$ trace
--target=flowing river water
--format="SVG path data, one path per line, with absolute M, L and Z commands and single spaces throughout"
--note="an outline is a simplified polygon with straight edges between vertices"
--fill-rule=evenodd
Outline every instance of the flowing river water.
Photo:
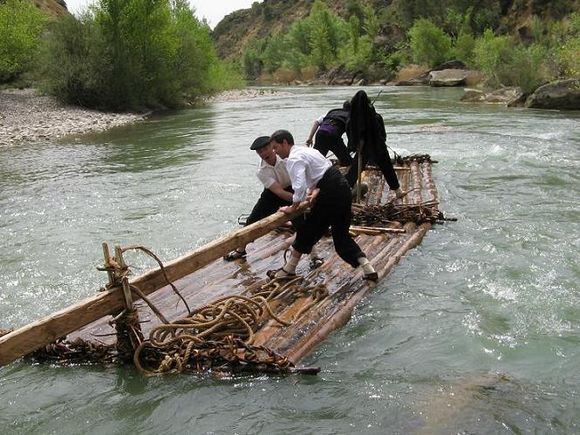
M 146 378 L 129 368 L 106 368 L 94 366 L 56 367 L 19 362 L 0 368 L 0 433 L 42 434 L 206 433 L 210 434 L 463 433 L 580 433 L 580 412 L 580 113 L 530 110 L 459 103 L 460 89 L 366 88 L 375 101 L 388 129 L 388 145 L 400 154 L 427 153 L 435 159 L 434 174 L 444 213 L 459 220 L 436 226 L 358 306 L 350 322 L 314 350 L 302 363 L 322 367 L 319 376 L 237 376 L 226 379 L 189 375 Z M 248 148 L 254 138 L 287 127 L 302 144 L 314 119 L 353 95 L 357 88 L 327 88 L 277 88 L 278 94 L 209 104 L 199 108 L 160 115 L 143 122 L 96 135 L 70 138 L 57 142 L 0 147 L 0 328 L 21 326 L 94 294 L 107 280 L 96 268 L 102 261 L 101 242 L 147 245 L 166 262 L 236 228 L 238 215 L 249 212 L 261 189 L 254 174 L 258 156 Z M 138 274 L 154 265 L 150 261 L 137 255 L 128 259 Z

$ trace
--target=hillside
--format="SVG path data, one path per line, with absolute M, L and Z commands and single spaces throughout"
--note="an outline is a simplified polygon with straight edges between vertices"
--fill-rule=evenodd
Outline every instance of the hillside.
M 61 16 L 69 13 L 67 7 L 65 0 L 32 0 L 37 7 L 48 15 L 53 16 Z
M 236 11 L 226 16 L 214 29 L 213 38 L 219 55 L 223 58 L 234 58 L 239 56 L 245 44 L 251 40 L 286 31 L 295 20 L 305 17 L 310 13 L 314 0 L 265 0 L 261 3 L 255 2 L 251 8 Z M 490 10 L 499 15 L 494 22 L 494 29 L 501 33 L 518 34 L 524 39 L 531 33 L 532 16 L 537 16 L 543 19 L 560 19 L 573 11 L 580 11 L 580 0 L 475 0 L 464 3 L 471 6 L 483 16 Z M 356 4 L 367 4 L 373 7 L 378 16 L 383 17 L 380 32 L 380 39 L 384 45 L 393 45 L 403 39 L 406 29 L 411 25 L 414 18 L 422 16 L 430 17 L 445 10 L 444 2 L 385 0 L 326 0 L 329 8 L 344 18 L 348 18 L 356 9 Z

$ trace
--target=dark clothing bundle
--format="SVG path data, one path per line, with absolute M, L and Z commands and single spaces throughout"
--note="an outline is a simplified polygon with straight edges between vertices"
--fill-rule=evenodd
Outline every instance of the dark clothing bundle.
M 352 160 L 343 141 L 342 136 L 345 132 L 349 116 L 349 111 L 342 109 L 333 109 L 325 115 L 316 133 L 314 149 L 317 149 L 323 156 L 327 155 L 328 151 L 332 151 L 339 160 L 340 165 L 345 166 L 350 165 Z
M 347 174 L 346 177 L 350 186 L 354 186 L 357 180 L 358 172 L 358 153 L 359 145 L 362 145 L 362 166 L 361 170 L 363 170 L 368 162 L 372 162 L 379 167 L 391 189 L 396 191 L 400 186 L 389 155 L 386 144 L 386 133 L 382 116 L 377 114 L 365 91 L 362 90 L 357 92 L 351 101 L 351 112 L 350 119 L 347 125 L 346 130 L 348 138 L 348 147 L 357 153 Z
M 351 211 L 352 194 L 351 189 L 346 180 L 337 168 L 330 167 L 317 185 L 320 191 L 310 212 L 306 214 L 304 224 L 301 230 L 297 232 L 296 240 L 293 244 L 294 249 L 303 254 L 310 253 L 314 245 L 320 240 L 330 227 L 336 252 L 342 259 L 353 267 L 359 267 L 358 259 L 366 256 L 351 237 L 349 231 L 352 216 Z

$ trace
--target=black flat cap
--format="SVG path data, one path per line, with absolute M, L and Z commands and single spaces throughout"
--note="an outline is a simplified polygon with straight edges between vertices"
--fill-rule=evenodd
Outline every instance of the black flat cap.
M 251 150 L 256 150 L 261 148 L 269 144 L 270 140 L 270 136 L 261 136 L 257 138 L 256 138 L 250 147 Z

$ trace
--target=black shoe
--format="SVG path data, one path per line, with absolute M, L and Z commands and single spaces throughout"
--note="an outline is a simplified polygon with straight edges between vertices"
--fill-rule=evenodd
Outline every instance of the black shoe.
M 323 258 L 318 256 L 313 256 L 315 257 L 310 257 L 310 261 L 309 265 L 310 269 L 315 269 L 319 267 L 324 263 L 324 259 Z
M 362 279 L 374 282 L 377 282 L 378 280 L 378 276 L 377 272 L 370 272 L 372 273 L 364 274 Z
M 246 257 L 247 253 L 244 249 L 244 251 L 233 250 L 222 258 L 226 261 L 234 261 L 238 259 L 242 259 Z

